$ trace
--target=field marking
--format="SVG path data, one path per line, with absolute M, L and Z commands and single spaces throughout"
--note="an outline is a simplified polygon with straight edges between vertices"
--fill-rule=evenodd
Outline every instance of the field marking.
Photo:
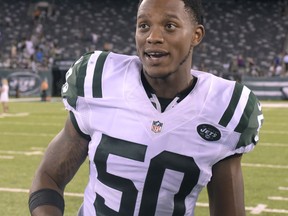
M 266 164 L 262 164 L 246 163 L 242 163 L 242 166 L 250 167 L 265 168 L 281 169 L 288 169 L 288 165 L 276 165 Z
M 258 214 L 258 215 L 264 212 L 269 213 L 273 213 L 286 214 L 287 216 L 288 210 L 282 209 L 270 209 L 263 206 L 265 205 L 261 206 L 261 211 L 259 211 L 255 213 L 249 212 L 252 214 L 256 214 L 254 215 Z M 252 210 L 253 212 L 254 208 L 250 207 L 248 207 L 244 209 L 251 211 L 249 210 Z M 260 207 L 256 207 L 256 209 L 258 208 Z
M 4 155 L 0 155 L 0 159 L 4 159 L 9 160 L 16 158 L 15 157 L 11 155 L 24 155 L 28 156 L 37 155 L 43 155 L 44 153 L 44 151 L 38 151 L 40 150 L 36 151 L 15 151 L 7 150 L 9 151 L 0 150 L 0 153 Z
M 282 186 L 278 187 L 279 190 L 288 190 L 288 187 L 280 187 Z
M 0 159 L 5 159 L 9 160 L 14 159 L 14 156 L 0 155 Z
M 29 193 L 29 190 L 28 189 L 12 188 L 0 188 L 0 191 L 3 192 L 21 193 Z M 65 192 L 64 192 L 65 197 L 66 196 L 77 197 L 84 197 L 84 194 L 82 193 Z
M 46 133 L 33 133 L 35 134 L 31 133 L 23 133 L 7 132 L 0 132 L 0 136 L 1 135 L 11 136 L 9 135 L 13 136 L 17 136 L 15 135 L 20 136 L 46 136 L 44 137 L 51 136 L 55 136 L 57 133 L 50 134 Z
M 63 126 L 63 124 L 57 123 L 44 123 L 28 122 L 17 122 L 9 121 L 5 121 L 5 124 L 21 125 L 31 125 L 35 126 L 33 125 L 38 126 Z
M 0 114 L 0 118 L 13 117 L 25 117 L 31 114 L 29 113 L 26 112 L 22 113 L 13 113 L 15 114 L 9 113 L 4 113 Z
M 288 108 L 288 103 L 273 103 L 261 102 L 262 107 L 275 108 Z
M 251 209 L 250 212 L 252 214 L 260 214 L 261 213 L 266 209 L 267 205 L 263 204 L 258 204 L 256 207 Z
M 284 201 L 288 201 L 288 197 L 272 196 L 268 197 L 268 199 L 273 200 Z
M 15 155 L 25 155 L 29 156 L 34 155 L 43 155 L 43 151 L 13 151 L 7 150 L 9 151 L 0 150 L 0 153 L 2 153 L 10 155 L 12 154 L 13 155 L 17 154 Z
M 255 207 L 246 207 L 244 208 L 248 211 L 251 211 L 251 214 L 259 214 L 264 212 L 269 213 L 283 213 L 287 214 L 288 212 L 288 210 L 282 209 L 268 209 L 266 208 L 267 206 L 263 204 L 259 204 Z M 29 193 L 29 191 L 28 189 L 12 188 L 0 188 L 0 192 L 4 192 L 21 193 Z M 75 197 L 79 197 L 83 198 L 84 196 L 84 194 L 82 193 L 64 192 L 64 195 L 67 196 Z M 207 203 L 202 203 L 198 202 L 197 201 L 196 206 L 203 207 L 209 207 L 209 204 Z
M 288 124 L 288 123 L 280 122 L 279 123 L 278 121 L 277 126 L 287 126 Z M 271 122 L 265 122 L 264 124 L 266 125 L 264 126 L 269 125 L 273 125 L 271 126 L 275 125 Z M 271 121 L 271 119 L 269 120 Z M 275 121 L 276 121 L 276 120 L 275 119 Z
M 288 147 L 288 144 L 278 143 L 263 143 L 259 142 L 259 146 L 263 146 L 274 147 Z
M 266 133 L 271 134 L 282 134 L 287 135 L 287 131 L 282 131 L 276 130 L 278 131 L 272 130 L 261 130 L 261 132 L 259 133 L 264 134 Z
M 42 147 L 31 147 L 31 151 L 32 150 L 44 151 L 46 149 Z

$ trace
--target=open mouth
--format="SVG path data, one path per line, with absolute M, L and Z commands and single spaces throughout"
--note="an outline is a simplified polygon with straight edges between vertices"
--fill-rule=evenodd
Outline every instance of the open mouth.
M 167 53 L 161 52 L 147 52 L 143 53 L 146 54 L 144 55 L 150 58 L 159 58 L 169 55 Z

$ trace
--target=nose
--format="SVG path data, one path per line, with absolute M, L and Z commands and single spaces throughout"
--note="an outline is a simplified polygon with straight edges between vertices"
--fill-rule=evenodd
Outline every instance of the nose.
M 163 43 L 164 41 L 163 35 L 161 29 L 157 28 L 151 28 L 150 34 L 149 35 L 146 40 L 147 40 L 148 43 Z

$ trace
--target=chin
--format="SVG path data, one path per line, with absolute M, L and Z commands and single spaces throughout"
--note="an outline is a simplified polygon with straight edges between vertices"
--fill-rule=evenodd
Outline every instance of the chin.
M 144 73 L 150 78 L 155 79 L 164 79 L 168 77 L 171 73 L 169 72 L 164 72 L 164 71 L 162 72 L 158 69 L 159 70 L 155 69 L 151 70 L 147 69 L 149 70 L 144 69 Z

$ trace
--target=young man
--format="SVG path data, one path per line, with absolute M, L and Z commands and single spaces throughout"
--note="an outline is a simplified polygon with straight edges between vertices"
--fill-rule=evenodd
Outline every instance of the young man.
M 119 215 L 126 216 L 138 215 L 142 216 L 193 215 L 198 195 L 203 187 L 208 186 L 210 210 L 212 216 L 245 216 L 243 179 L 241 168 L 241 155 L 252 150 L 257 142 L 263 117 L 260 105 L 253 93 L 246 87 L 234 82 L 219 78 L 207 73 L 191 70 L 193 48 L 200 43 L 204 35 L 204 28 L 202 24 L 201 4 L 199 0 L 142 0 L 139 5 L 137 16 L 136 41 L 138 56 L 129 56 L 97 51 L 82 56 L 68 71 L 62 91 L 65 106 L 70 112 L 65 126 L 50 144 L 35 176 L 31 189 L 29 204 L 32 215 L 62 215 L 64 210 L 63 190 L 88 155 L 90 163 L 90 177 L 85 192 L 81 214 L 103 216 Z

